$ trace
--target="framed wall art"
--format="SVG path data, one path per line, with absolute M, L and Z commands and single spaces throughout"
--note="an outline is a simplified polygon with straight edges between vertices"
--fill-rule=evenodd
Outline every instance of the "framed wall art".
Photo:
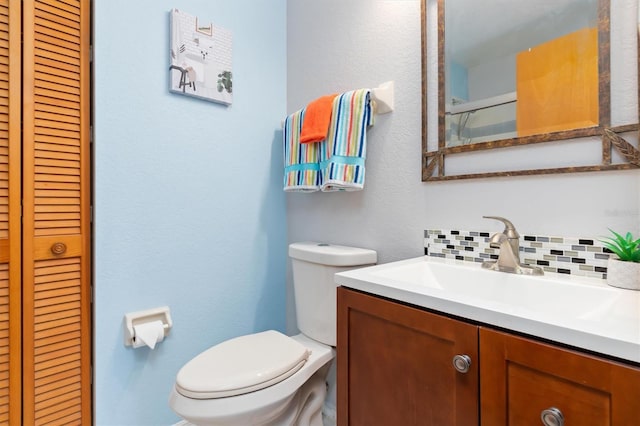
M 227 105 L 232 104 L 233 95 L 232 62 L 232 33 L 228 30 L 177 9 L 171 9 L 170 14 L 170 59 L 169 76 L 171 92 L 181 94 Z

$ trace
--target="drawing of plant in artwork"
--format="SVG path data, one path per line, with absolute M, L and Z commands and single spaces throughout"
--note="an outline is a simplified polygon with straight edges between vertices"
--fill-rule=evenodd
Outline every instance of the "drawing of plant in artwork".
M 222 92 L 224 90 L 231 95 L 232 91 L 232 71 L 224 71 L 218 75 L 217 88 L 218 92 Z

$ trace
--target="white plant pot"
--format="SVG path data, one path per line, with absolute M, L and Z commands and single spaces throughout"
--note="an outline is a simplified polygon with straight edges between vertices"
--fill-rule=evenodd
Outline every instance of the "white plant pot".
M 607 281 L 608 285 L 620 288 L 635 290 L 640 290 L 640 263 L 619 260 L 617 257 L 611 256 L 608 261 L 607 270 Z

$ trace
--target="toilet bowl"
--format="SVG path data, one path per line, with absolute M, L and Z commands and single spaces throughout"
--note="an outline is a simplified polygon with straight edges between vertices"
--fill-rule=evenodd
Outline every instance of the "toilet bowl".
M 376 252 L 369 250 L 314 243 L 298 243 L 290 245 L 298 326 L 302 333 L 291 337 L 273 330 L 241 336 L 218 344 L 196 356 L 179 370 L 168 402 L 173 411 L 192 424 L 200 426 L 322 426 L 322 408 L 326 395 L 326 377 L 335 354 L 336 309 L 334 273 L 359 266 L 370 265 L 376 263 Z
M 333 348 L 314 341 L 300 333 L 290 339 L 303 345 L 310 350 L 310 356 L 302 366 L 294 374 L 279 382 L 259 390 L 233 396 L 202 399 L 184 396 L 175 385 L 171 393 L 169 403 L 173 410 L 183 418 L 196 425 L 210 426 L 227 425 L 295 425 L 297 418 L 310 418 L 302 409 L 302 404 L 294 404 L 294 398 L 306 399 L 309 405 L 307 411 L 319 413 L 325 398 L 326 388 L 325 379 L 329 363 L 336 356 Z M 320 413 L 319 422 L 313 423 L 309 421 L 308 425 L 322 425 Z M 304 421 L 296 424 L 304 425 Z M 306 389 L 300 389 L 305 385 Z

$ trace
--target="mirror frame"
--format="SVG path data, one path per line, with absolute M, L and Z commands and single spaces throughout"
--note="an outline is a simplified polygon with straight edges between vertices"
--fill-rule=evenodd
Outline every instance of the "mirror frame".
M 610 0 L 598 0 L 598 56 L 599 88 L 599 122 L 597 126 L 569 130 L 451 147 L 446 147 L 445 126 L 445 106 L 444 37 L 445 31 L 444 0 L 421 0 L 422 73 L 422 182 L 525 175 L 531 175 L 635 169 L 640 168 L 640 151 L 622 137 L 620 133 L 632 132 L 640 129 L 639 123 L 611 127 L 610 54 Z M 469 152 L 503 148 L 579 138 L 591 136 L 602 137 L 602 159 L 600 164 L 555 168 L 518 170 L 450 175 L 445 174 L 445 160 L 448 156 Z M 428 131 L 427 80 L 427 60 L 429 53 L 427 49 L 427 1 L 437 1 L 438 89 L 438 110 L 437 114 L 438 128 L 438 151 L 428 151 Z M 625 162 L 612 164 L 612 151 L 615 148 Z M 638 31 L 638 62 L 640 70 L 640 25 Z M 639 72 L 638 96 L 640 100 L 640 71 Z

